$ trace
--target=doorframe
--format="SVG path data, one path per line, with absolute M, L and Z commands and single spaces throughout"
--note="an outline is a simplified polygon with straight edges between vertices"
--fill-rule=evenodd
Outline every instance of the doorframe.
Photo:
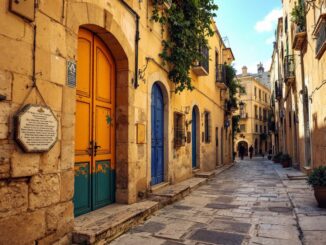
M 148 112 L 147 126 L 148 130 L 147 139 L 148 144 L 147 149 L 147 189 L 151 189 L 152 185 L 151 184 L 151 167 L 152 157 L 151 150 L 152 146 L 151 141 L 152 134 L 151 136 L 152 129 L 151 120 L 152 114 L 151 116 L 152 90 L 154 84 L 158 84 L 161 90 L 163 96 L 164 112 L 164 134 L 163 132 L 164 138 L 164 182 L 173 182 L 173 178 L 171 176 L 171 166 L 169 165 L 170 153 L 170 148 L 171 146 L 169 140 L 169 128 L 171 117 L 169 108 L 170 100 L 169 101 L 170 96 L 169 89 L 166 89 L 169 87 L 168 83 L 164 77 L 159 71 L 157 73 L 150 75 L 148 79 L 148 89 L 147 104 L 149 109 Z
M 123 34 L 118 32 L 114 34 L 110 32 L 103 27 L 92 24 L 87 24 L 78 26 L 78 29 L 84 29 L 96 35 L 104 44 L 112 56 L 115 63 L 115 79 L 115 95 L 116 93 L 115 102 L 115 125 L 116 123 L 115 142 L 116 146 L 115 151 L 120 154 L 115 154 L 116 166 L 116 186 L 115 199 L 116 203 L 130 203 L 135 202 L 130 198 L 129 187 L 129 154 L 128 156 L 129 148 L 129 109 L 128 111 L 130 87 L 129 86 L 129 63 L 128 56 L 129 50 L 121 45 L 122 41 L 117 40 L 124 38 Z M 75 49 L 77 60 L 78 60 L 77 54 L 78 50 L 78 35 L 76 35 Z M 73 99 L 74 107 L 76 102 L 76 98 Z M 120 96 L 116 96 L 119 92 Z M 71 103 L 70 99 L 69 103 Z

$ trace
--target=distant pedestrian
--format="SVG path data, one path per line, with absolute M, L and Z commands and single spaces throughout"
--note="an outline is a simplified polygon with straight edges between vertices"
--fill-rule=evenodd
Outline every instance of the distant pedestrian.
M 252 145 L 251 145 L 249 149 L 250 157 L 251 160 L 253 156 L 253 153 L 254 149 Z
M 242 161 L 244 158 L 245 150 L 245 148 L 242 143 L 239 147 L 239 154 Z

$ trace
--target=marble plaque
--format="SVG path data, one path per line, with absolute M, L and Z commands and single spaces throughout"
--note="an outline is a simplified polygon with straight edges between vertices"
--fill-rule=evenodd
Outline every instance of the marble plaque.
M 45 152 L 50 150 L 57 141 L 58 133 L 58 122 L 56 118 L 50 108 L 44 106 L 38 105 L 26 105 L 16 116 L 16 140 L 25 152 Z

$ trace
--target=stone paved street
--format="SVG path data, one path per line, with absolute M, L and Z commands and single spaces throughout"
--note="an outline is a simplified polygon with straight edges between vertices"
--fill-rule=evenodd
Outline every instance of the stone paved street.
M 111 243 L 115 245 L 144 245 L 148 244 L 159 245 L 179 245 L 186 244 L 193 245 L 216 244 L 232 245 L 241 244 L 268 244 L 282 245 L 309 244 L 313 245 L 326 244 L 326 211 L 318 208 L 312 192 L 298 171 L 291 169 L 283 169 L 278 165 L 266 160 L 258 158 L 251 161 L 247 160 L 239 162 L 232 168 L 213 178 L 208 184 L 201 187 L 182 200 L 159 211 L 142 225 L 135 228 Z M 295 180 L 289 180 L 288 176 L 299 176 Z

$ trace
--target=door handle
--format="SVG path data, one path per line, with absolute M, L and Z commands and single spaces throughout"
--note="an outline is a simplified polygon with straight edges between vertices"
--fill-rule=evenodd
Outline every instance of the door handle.
M 102 147 L 99 145 L 98 146 L 96 141 L 95 143 L 94 148 L 94 155 L 95 157 L 97 153 L 97 149 Z
M 90 141 L 89 144 L 89 149 L 88 147 L 87 151 L 90 157 L 91 156 L 92 156 L 94 152 L 93 143 L 93 141 Z

